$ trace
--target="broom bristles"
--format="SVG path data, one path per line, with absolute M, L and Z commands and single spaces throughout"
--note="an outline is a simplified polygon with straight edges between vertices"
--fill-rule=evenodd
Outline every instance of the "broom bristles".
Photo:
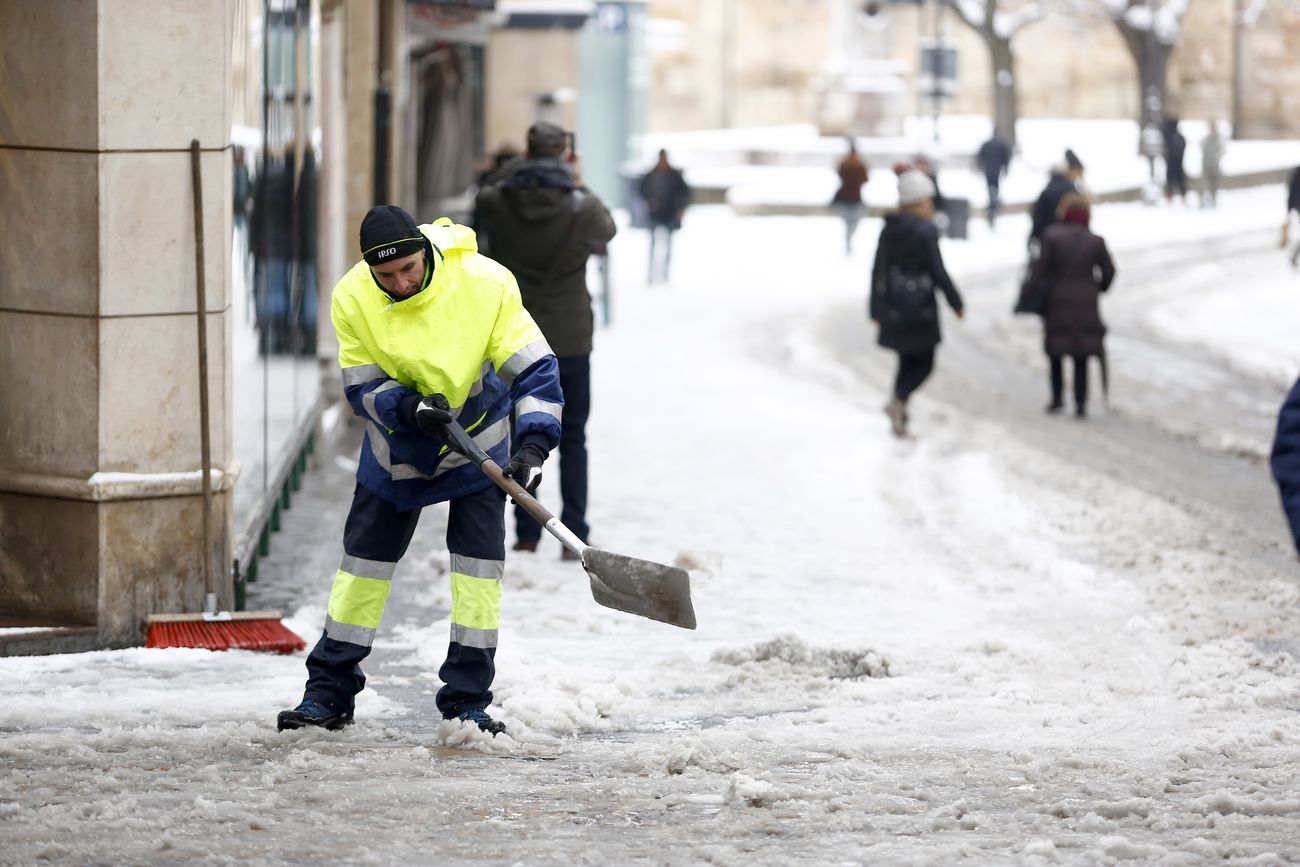
M 148 631 L 146 646 L 152 648 L 166 648 L 175 647 L 217 650 L 238 649 L 287 653 L 305 649 L 306 645 L 304 640 L 277 620 L 269 620 L 152 622 Z

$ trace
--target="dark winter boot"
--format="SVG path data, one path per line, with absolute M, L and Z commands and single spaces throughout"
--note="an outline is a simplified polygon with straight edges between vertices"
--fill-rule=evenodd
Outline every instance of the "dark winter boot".
M 1064 409 L 1064 404 L 1058 400 L 1054 400 L 1045 408 L 1045 412 L 1050 415 L 1059 413 Z
M 897 437 L 902 438 L 907 435 L 907 419 L 906 404 L 902 401 L 894 397 L 885 407 L 885 412 L 890 420 L 892 433 Z
M 278 731 L 293 730 L 309 726 L 320 727 L 329 730 L 338 730 L 353 723 L 353 715 L 351 711 L 335 712 L 322 702 L 313 700 L 304 700 L 297 708 L 280 712 L 277 718 L 277 727 Z
M 482 709 L 472 709 L 459 714 L 456 718 L 463 722 L 470 722 L 476 724 L 481 730 L 494 736 L 506 730 L 506 725 L 502 722 L 493 719 Z

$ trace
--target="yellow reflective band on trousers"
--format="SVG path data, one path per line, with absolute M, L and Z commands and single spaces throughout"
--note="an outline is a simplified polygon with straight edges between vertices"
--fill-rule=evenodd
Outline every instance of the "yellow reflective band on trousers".
M 379 626 L 391 586 L 391 581 L 357 576 L 341 569 L 337 572 L 331 591 L 328 607 L 329 618 L 339 623 L 352 625 L 374 630 Z
M 480 578 L 452 572 L 451 577 L 452 603 L 451 624 L 478 630 L 497 630 L 499 625 L 501 590 L 500 581 L 494 578 Z

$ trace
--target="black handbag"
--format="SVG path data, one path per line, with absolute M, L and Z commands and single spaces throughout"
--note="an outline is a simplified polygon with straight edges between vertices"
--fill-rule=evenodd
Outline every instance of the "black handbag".
M 907 321 L 928 321 L 934 319 L 937 313 L 934 298 L 934 282 L 930 273 L 907 274 L 895 267 L 889 270 L 886 283 L 887 299 L 886 307 L 891 319 Z
M 1046 312 L 1051 287 L 1045 277 L 1037 281 L 1033 281 L 1033 268 L 1027 268 L 1020 284 L 1018 296 L 1013 309 L 1013 313 L 1043 316 Z

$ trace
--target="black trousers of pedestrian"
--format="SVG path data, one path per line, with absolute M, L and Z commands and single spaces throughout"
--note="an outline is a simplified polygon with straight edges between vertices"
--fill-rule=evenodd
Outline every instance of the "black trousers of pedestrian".
M 370 586 L 375 588 L 378 573 L 390 574 L 407 550 L 422 509 L 401 510 L 358 484 L 344 530 L 344 562 L 331 594 L 326 630 L 307 658 L 308 679 L 304 699 L 321 701 L 338 712 L 350 711 L 366 680 L 360 664 L 369 654 L 387 592 L 378 603 L 379 612 L 369 624 L 353 625 L 345 611 L 374 597 L 374 589 L 355 591 L 358 572 L 371 572 Z M 444 684 L 436 696 L 437 708 L 448 719 L 470 709 L 487 707 L 492 701 L 497 624 L 479 622 L 485 618 L 494 622 L 497 611 L 484 611 L 483 595 L 465 592 L 476 581 L 488 582 L 489 595 L 499 599 L 499 583 L 505 557 L 504 493 L 495 485 L 480 492 L 450 500 L 446 539 L 452 562 L 452 639 L 439 675 Z M 462 622 L 471 620 L 471 625 L 490 628 L 467 628 Z
M 669 275 L 674 225 L 662 222 L 652 222 L 650 227 L 649 248 L 649 262 L 647 283 L 667 282 Z
M 996 176 L 991 178 L 986 178 L 988 195 L 988 206 L 986 211 L 989 224 L 993 225 L 1000 210 L 1000 177 Z
M 1073 389 L 1076 408 L 1081 410 L 1086 409 L 1088 390 L 1088 356 L 1072 355 L 1073 361 Z M 1052 393 L 1052 405 L 1057 407 L 1063 406 L 1064 374 L 1063 356 L 1049 356 L 1050 366 L 1050 381 Z
M 588 460 L 585 436 L 585 427 L 590 413 L 591 397 L 590 355 L 558 357 L 559 376 L 564 398 L 559 447 L 559 484 L 562 503 L 560 521 L 586 543 L 590 529 L 585 519 L 588 497 Z M 516 506 L 516 537 L 521 542 L 537 543 L 543 528 L 520 507 Z
M 898 352 L 899 363 L 894 386 L 894 396 L 899 400 L 905 402 L 931 374 L 934 365 L 935 351 L 933 347 L 925 350 L 905 352 Z

